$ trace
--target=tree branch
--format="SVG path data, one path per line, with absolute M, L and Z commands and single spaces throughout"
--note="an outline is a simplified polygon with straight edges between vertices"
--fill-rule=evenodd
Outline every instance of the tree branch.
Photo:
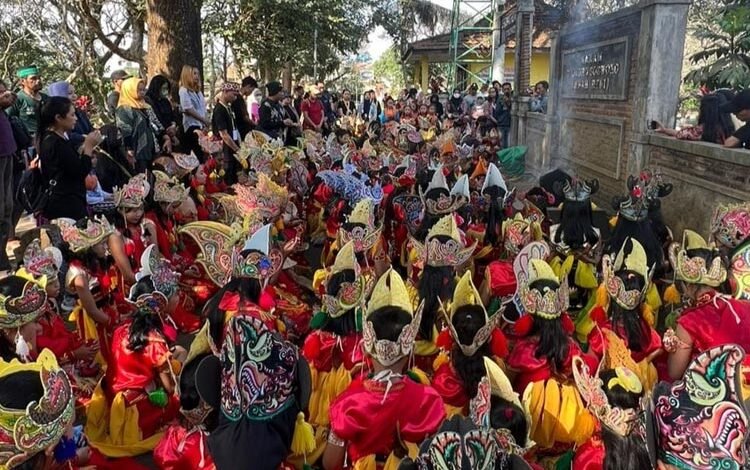
M 90 4 L 89 0 L 78 0 L 79 7 L 78 9 L 82 18 L 88 25 L 96 37 L 105 47 L 124 59 L 135 62 L 142 66 L 146 65 L 143 54 L 133 54 L 132 51 L 123 49 L 117 43 L 113 42 L 103 30 L 100 23 L 91 13 Z M 131 18 L 128 18 L 128 24 L 131 24 Z

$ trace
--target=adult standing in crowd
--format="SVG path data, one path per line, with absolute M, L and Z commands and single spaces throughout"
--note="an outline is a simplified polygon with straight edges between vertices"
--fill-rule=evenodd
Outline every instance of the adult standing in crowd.
M 545 114 L 547 113 L 548 95 L 549 83 L 545 81 L 539 81 L 535 86 L 534 90 L 534 94 L 530 102 L 530 111 Z
M 131 78 L 129 74 L 123 70 L 115 70 L 110 76 L 113 86 L 113 90 L 106 96 L 106 108 L 110 117 L 114 118 L 118 104 L 122 84 L 126 79 Z
M 0 272 L 9 271 L 11 267 L 6 251 L 8 239 L 12 231 L 12 220 L 14 201 L 13 169 L 15 156 L 18 149 L 13 134 L 13 130 L 9 118 L 4 111 L 13 105 L 16 99 L 15 95 L 9 90 L 4 82 L 0 81 Z
M 345 89 L 342 93 L 342 99 L 338 103 L 338 117 L 352 116 L 356 115 L 356 104 L 352 98 L 350 90 Z
M 501 134 L 502 142 L 502 148 L 508 148 L 509 144 L 509 137 L 511 125 L 511 97 L 512 91 L 510 83 L 505 83 L 499 89 L 499 93 L 496 99 L 495 106 L 493 110 L 493 117 Z
M 292 125 L 292 121 L 288 118 L 284 119 L 284 112 L 280 104 L 282 89 L 280 82 L 275 81 L 266 84 L 267 96 L 262 102 L 260 106 L 259 117 L 259 130 L 267 134 L 272 138 L 276 138 L 281 137 L 285 127 Z
M 124 145 L 128 150 L 130 158 L 134 159 L 136 172 L 141 173 L 149 169 L 159 150 L 157 137 L 148 115 L 150 108 L 145 99 L 146 88 L 144 80 L 137 77 L 131 77 L 124 82 L 122 86 L 116 114 L 117 125 L 122 131 Z
M 476 83 L 472 83 L 469 87 L 464 97 L 463 98 L 462 109 L 464 113 L 468 113 L 472 110 L 477 98 L 478 91 L 478 87 Z
M 83 110 L 75 106 L 75 112 L 77 120 L 74 129 L 68 134 L 71 144 L 77 148 L 83 143 L 85 136 L 94 129 L 89 117 L 87 113 Z M 74 87 L 66 81 L 59 81 L 51 84 L 48 88 L 49 96 L 53 96 L 69 98 L 75 105 L 77 98 Z
M 309 98 L 302 103 L 301 108 L 303 120 L 303 128 L 307 130 L 313 130 L 319 132 L 323 131 L 325 116 L 325 110 L 323 104 L 319 98 L 320 94 L 319 88 L 311 90 Z
M 145 101 L 151 108 L 154 115 L 158 120 L 166 135 L 174 146 L 179 142 L 177 139 L 177 115 L 171 98 L 172 94 L 172 86 L 168 78 L 162 75 L 154 75 L 149 83 L 146 92 Z
M 305 91 L 303 86 L 299 85 L 294 88 L 294 93 L 293 104 L 296 111 L 299 116 L 301 116 L 301 106 L 304 100 Z
M 42 84 L 38 68 L 35 66 L 23 67 L 17 71 L 17 76 L 20 80 L 21 89 L 18 91 L 16 100 L 12 106 L 6 110 L 9 116 L 14 116 L 18 118 L 30 136 L 34 137 L 38 129 L 38 118 L 39 112 L 47 96 L 41 92 Z
M 295 108 L 291 97 L 288 93 L 284 92 L 282 102 L 282 106 L 285 114 L 285 118 L 288 118 L 293 124 L 287 128 L 285 140 L 285 144 L 289 146 L 294 146 L 298 144 L 298 138 L 302 136 L 300 118 L 300 116 Z
M 331 123 L 335 121 L 336 113 L 332 105 L 333 98 L 330 92 L 326 88 L 324 82 L 320 81 L 317 85 L 318 91 L 319 92 L 318 97 L 323 106 L 325 119 L 325 123 Z M 324 125 L 324 129 L 328 127 L 327 125 Z
M 184 135 L 182 140 L 184 153 L 194 152 L 201 160 L 203 156 L 196 131 L 201 132 L 210 125 L 207 116 L 206 103 L 205 98 L 201 90 L 200 74 L 198 68 L 188 65 L 184 65 L 181 72 L 179 93 L 180 107 L 183 114 L 182 122 Z
M 463 115 L 464 109 L 462 94 L 460 88 L 455 88 L 451 96 L 448 101 L 446 113 L 448 117 L 455 119 Z
M 444 114 L 444 108 L 441 102 L 440 103 L 440 98 L 438 93 L 433 93 L 430 97 L 430 105 L 435 107 L 435 111 L 437 116 L 442 119 L 442 118 Z
M 239 150 L 240 135 L 237 125 L 237 118 L 234 113 L 232 103 L 236 101 L 240 92 L 240 84 L 232 82 L 227 82 L 222 85 L 217 98 L 217 102 L 212 115 L 212 131 L 214 135 L 219 135 L 223 143 L 223 152 L 225 175 L 225 181 L 229 186 L 238 182 L 237 174 L 239 170 L 239 163 L 234 156 Z
M 724 147 L 737 147 L 750 148 L 750 90 L 747 89 L 740 92 L 728 103 L 722 109 L 723 112 L 732 113 L 741 121 L 746 123 L 724 142 Z
M 52 184 L 51 193 L 42 213 L 45 218 L 50 220 L 62 217 L 78 220 L 87 216 L 86 187 L 85 181 L 92 168 L 91 158 L 95 148 L 99 143 L 102 135 L 97 131 L 89 132 L 84 139 L 80 155 L 67 136 L 75 127 L 77 119 L 73 103 L 67 97 L 51 97 L 45 103 L 41 110 L 39 126 L 39 153 L 43 180 Z
M 254 91 L 258 88 L 258 83 L 253 77 L 247 76 L 242 80 L 240 89 L 235 100 L 231 102 L 231 107 L 234 114 L 236 127 L 239 132 L 240 139 L 244 140 L 245 136 L 254 128 L 256 127 L 256 123 L 251 119 L 247 106 L 246 97 L 250 97 Z

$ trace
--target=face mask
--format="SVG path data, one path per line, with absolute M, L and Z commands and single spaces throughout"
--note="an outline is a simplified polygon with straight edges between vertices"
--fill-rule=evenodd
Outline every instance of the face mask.
M 30 356 L 30 349 L 28 344 L 21 334 L 19 329 L 17 332 L 15 339 L 15 352 L 20 358 L 24 360 L 28 360 Z
M 455 98 L 460 98 L 460 93 L 454 93 L 453 96 Z
M 163 89 L 161 92 L 162 97 L 167 98 L 169 95 L 169 90 L 167 89 Z

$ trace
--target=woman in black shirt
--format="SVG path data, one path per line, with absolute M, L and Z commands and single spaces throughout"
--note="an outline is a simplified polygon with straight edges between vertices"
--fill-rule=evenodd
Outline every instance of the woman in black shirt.
M 78 220 L 88 215 L 86 200 L 86 187 L 85 180 L 92 168 L 91 156 L 101 137 L 99 131 L 93 131 L 86 135 L 82 148 L 82 154 L 78 153 L 69 140 L 67 133 L 72 131 L 77 121 L 74 105 L 67 97 L 50 97 L 42 107 L 39 127 L 41 131 L 39 148 L 42 177 L 53 186 L 50 196 L 42 213 L 44 217 L 51 220 L 62 217 Z

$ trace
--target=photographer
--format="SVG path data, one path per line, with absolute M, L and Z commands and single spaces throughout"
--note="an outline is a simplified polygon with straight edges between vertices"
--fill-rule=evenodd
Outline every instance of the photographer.
M 493 117 L 495 120 L 498 128 L 502 135 L 502 148 L 508 148 L 509 144 L 509 137 L 511 125 L 511 110 L 512 102 L 511 98 L 512 92 L 512 84 L 505 82 L 501 88 L 502 94 L 498 95 L 495 107 L 493 109 Z
M 546 114 L 547 110 L 548 98 L 547 94 L 549 87 L 549 83 L 545 81 L 540 81 L 535 85 L 534 92 L 532 98 L 530 102 L 530 111 L 539 113 Z

